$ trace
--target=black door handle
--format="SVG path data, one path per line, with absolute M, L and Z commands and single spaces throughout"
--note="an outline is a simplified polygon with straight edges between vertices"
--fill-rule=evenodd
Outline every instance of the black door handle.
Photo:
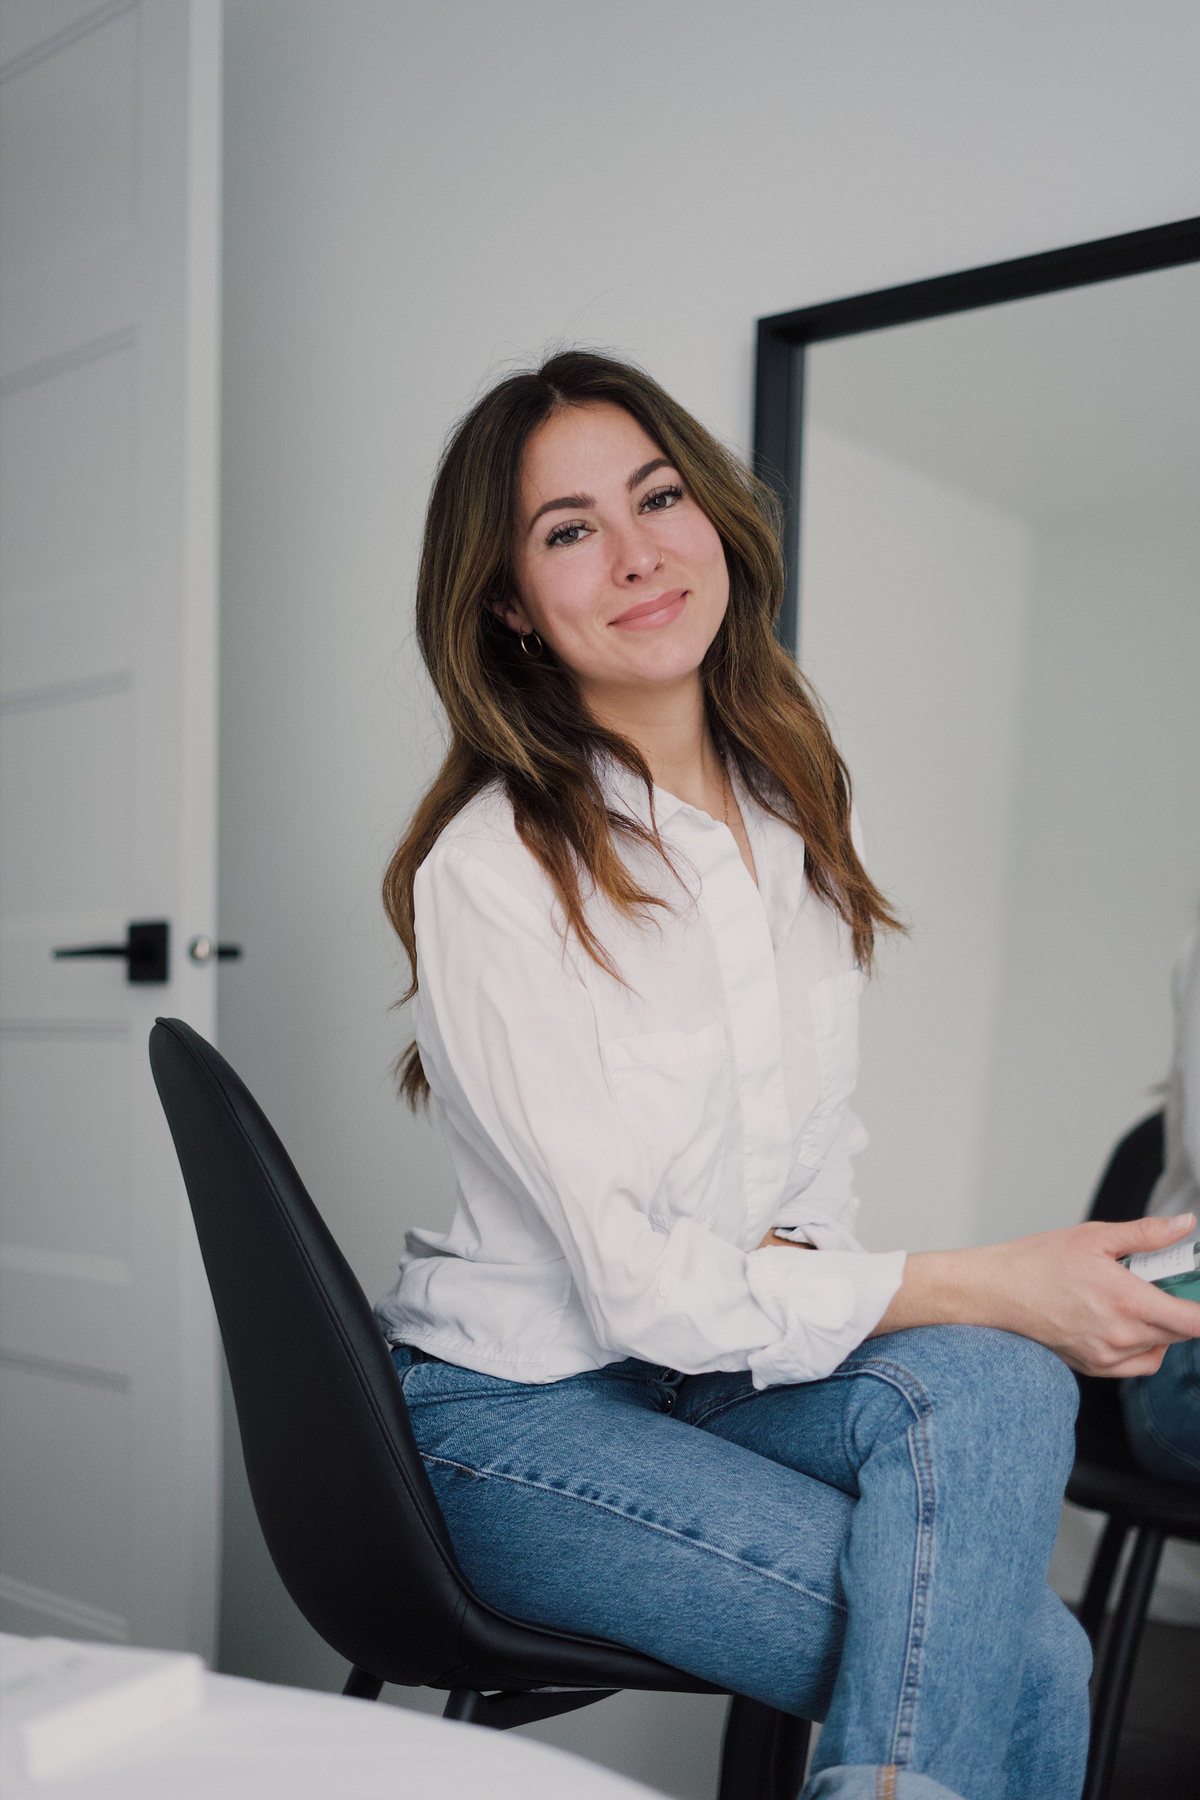
M 169 956 L 169 921 L 131 922 L 127 928 L 127 938 L 124 944 L 102 944 L 57 948 L 52 952 L 55 959 L 78 958 L 103 958 L 124 959 L 127 966 L 127 982 L 141 984 L 164 984 L 168 982 Z

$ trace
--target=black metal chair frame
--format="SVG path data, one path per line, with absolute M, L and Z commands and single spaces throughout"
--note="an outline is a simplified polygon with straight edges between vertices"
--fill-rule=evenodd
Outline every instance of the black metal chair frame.
M 503 1730 L 575 1710 L 625 1690 L 714 1693 L 726 1691 L 617 1644 L 513 1620 L 480 1600 L 462 1573 L 412 1434 L 400 1384 L 365 1296 L 270 1124 L 234 1070 L 182 1020 L 159 1019 L 149 1039 L 153 1074 L 176 1147 L 220 1325 L 252 1496 L 272 1559 L 291 1597 L 320 1636 L 352 1664 L 343 1693 L 374 1701 L 387 1681 L 448 1692 L 443 1716 Z M 718 1800 L 797 1800 L 807 1761 L 811 1724 L 749 1698 L 732 1694 L 724 1738 Z
M 1170 1536 L 1200 1543 L 1200 1489 L 1147 1475 L 1138 1468 L 1128 1444 L 1116 1384 L 1110 1381 L 1080 1376 L 1081 1401 L 1076 1433 L 1076 1458 L 1066 1498 L 1080 1507 L 1106 1514 L 1108 1522 L 1095 1552 L 1079 1616 L 1094 1646 L 1099 1643 L 1109 1601 L 1129 1533 L 1136 1535 L 1094 1680 L 1092 1722 L 1087 1775 L 1082 1800 L 1107 1800 L 1113 1777 L 1123 1721 L 1146 1616 L 1165 1543 Z M 1102 1178 L 1089 1218 L 1114 1222 L 1142 1216 L 1163 1163 L 1163 1115 L 1157 1112 L 1132 1129 L 1120 1142 Z

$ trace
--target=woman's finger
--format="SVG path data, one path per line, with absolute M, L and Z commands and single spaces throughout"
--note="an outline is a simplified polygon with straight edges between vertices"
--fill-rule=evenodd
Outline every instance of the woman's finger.
M 1165 1354 L 1166 1346 L 1161 1346 L 1155 1349 L 1141 1353 L 1117 1365 L 1098 1372 L 1110 1378 L 1119 1379 L 1148 1376 L 1158 1372 Z
M 1196 1228 L 1195 1214 L 1189 1213 L 1167 1218 L 1147 1216 L 1128 1221 L 1108 1224 L 1093 1224 L 1087 1228 L 1105 1254 L 1117 1257 L 1165 1248 L 1190 1234 Z
M 1137 1296 L 1136 1316 L 1151 1328 L 1155 1335 L 1161 1334 L 1173 1342 L 1183 1342 L 1200 1337 L 1200 1303 L 1173 1295 L 1133 1274 L 1132 1279 L 1142 1281 L 1142 1285 L 1147 1291 L 1144 1296 Z

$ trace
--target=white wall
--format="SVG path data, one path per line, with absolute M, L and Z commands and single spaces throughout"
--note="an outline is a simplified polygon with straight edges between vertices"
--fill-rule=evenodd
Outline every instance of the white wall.
M 1200 127 L 1192 90 L 1200 17 L 1190 0 L 1018 0 L 1004 8 L 892 0 L 606 0 L 457 0 L 452 7 L 387 0 L 228 0 L 222 771 L 222 933 L 246 944 L 245 964 L 221 971 L 221 1044 L 267 1105 L 369 1291 L 387 1286 L 405 1224 L 443 1217 L 449 1188 L 440 1149 L 392 1103 L 386 1067 L 404 1028 L 385 1008 L 402 981 L 375 898 L 380 865 L 437 753 L 437 733 L 412 664 L 409 606 L 420 512 L 443 433 L 488 371 L 555 340 L 603 342 L 636 355 L 719 432 L 747 443 L 754 317 L 765 312 L 1183 216 L 1194 210 Z M 222 1657 L 231 1669 L 329 1685 L 343 1672 L 282 1597 L 250 1518 L 236 1454 L 229 1456 Z M 710 1794 L 721 1709 L 715 1702 L 626 1698 L 563 1722 L 556 1736 L 681 1794 Z
M 1166 511 L 1090 518 L 1037 533 L 1016 815 L 1007 879 L 1003 998 L 997 1030 L 977 1232 L 980 1241 L 1072 1223 L 1084 1214 L 1109 1153 L 1126 1128 L 1162 1102 L 1153 1089 L 1166 1077 L 1171 1041 L 1168 977 L 1175 953 L 1200 904 L 1200 709 L 1195 700 L 1200 662 L 1200 515 L 1178 506 Z
M 862 1064 L 856 1103 L 872 1141 L 857 1163 L 861 1237 L 870 1249 L 951 1247 L 971 1240 L 1000 988 L 1004 906 L 1025 646 L 1031 535 L 1023 523 L 913 468 L 810 423 L 805 434 L 800 662 L 826 702 L 853 779 L 871 873 L 910 927 L 908 938 L 885 940 L 862 1009 Z

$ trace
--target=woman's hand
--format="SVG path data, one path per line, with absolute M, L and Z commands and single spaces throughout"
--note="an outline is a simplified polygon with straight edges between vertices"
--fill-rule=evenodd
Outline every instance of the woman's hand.
M 902 1283 L 872 1337 L 926 1323 L 966 1323 L 990 1326 L 1023 1335 L 1050 1347 L 1081 1374 L 1115 1377 L 1154 1374 L 1169 1344 L 1200 1337 L 1200 1304 L 1173 1297 L 1120 1266 L 1121 1256 L 1168 1247 L 1195 1229 L 1192 1214 L 1171 1219 L 1144 1218 L 1121 1224 L 1090 1223 L 1025 1237 L 981 1249 L 909 1254 Z

